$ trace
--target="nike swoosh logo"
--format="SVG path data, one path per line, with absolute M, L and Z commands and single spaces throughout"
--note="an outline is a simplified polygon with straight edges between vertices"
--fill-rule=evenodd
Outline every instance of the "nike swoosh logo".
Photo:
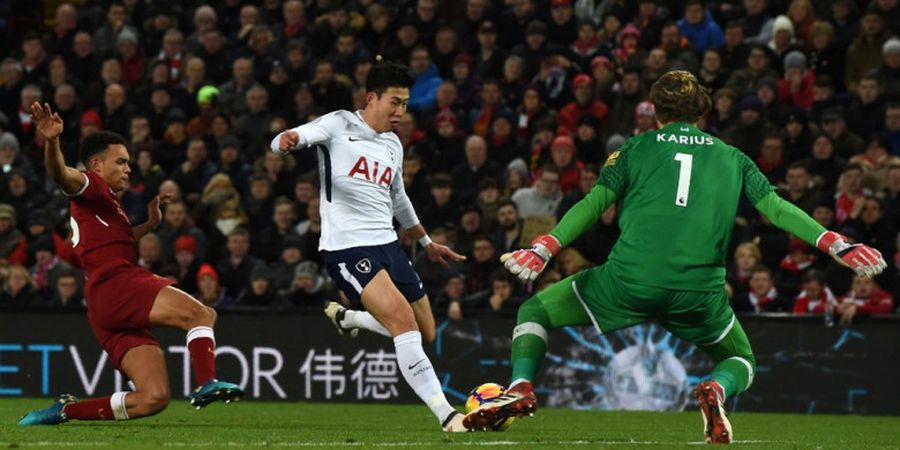
M 352 137 L 350 137 L 348 138 L 350 142 L 354 142 L 364 140 L 362 139 L 355 139 Z
M 423 359 L 413 364 L 408 366 L 408 370 L 411 370 L 421 363 L 427 359 Z

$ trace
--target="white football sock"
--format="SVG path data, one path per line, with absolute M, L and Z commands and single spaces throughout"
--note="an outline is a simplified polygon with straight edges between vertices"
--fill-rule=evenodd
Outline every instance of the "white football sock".
M 422 348 L 421 332 L 417 331 L 410 331 L 394 337 L 398 365 L 407 383 L 426 404 L 441 423 L 456 411 L 449 403 L 443 393 L 442 388 L 430 361 Z
M 391 337 L 391 335 L 385 327 L 367 311 L 359 311 L 347 309 L 344 316 L 343 320 L 341 320 L 340 325 L 346 328 L 362 328 L 387 337 Z

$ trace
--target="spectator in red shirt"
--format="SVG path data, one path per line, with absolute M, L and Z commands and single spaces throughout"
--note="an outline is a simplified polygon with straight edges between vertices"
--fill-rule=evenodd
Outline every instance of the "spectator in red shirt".
M 785 57 L 784 62 L 784 78 L 778 81 L 778 97 L 780 102 L 787 106 L 795 106 L 805 108 L 811 108 L 814 100 L 813 93 L 814 75 L 813 71 L 807 69 L 807 58 L 801 51 L 790 51 Z
M 559 125 L 567 128 L 570 132 L 575 133 L 580 117 L 584 115 L 594 115 L 602 125 L 605 120 L 608 110 L 607 106 L 602 100 L 594 98 L 593 85 L 593 81 L 589 75 L 585 74 L 579 74 L 574 77 L 573 86 L 575 100 L 562 108 L 559 115 Z
M 873 279 L 866 277 L 855 277 L 850 292 L 841 298 L 836 312 L 840 315 L 840 324 L 849 326 L 857 315 L 884 314 L 890 314 L 893 309 L 893 300 L 891 294 L 881 289 Z
M 793 314 L 824 314 L 826 310 L 826 305 L 829 304 L 836 308 L 837 306 L 837 301 L 832 291 L 825 283 L 825 278 L 823 273 L 817 270 L 811 268 L 803 277 L 802 290 L 795 299 Z
M 557 136 L 553 141 L 551 145 L 551 160 L 560 170 L 560 185 L 561 191 L 565 194 L 573 191 L 579 188 L 580 171 L 584 168 L 584 164 L 575 158 L 575 147 L 574 140 L 569 136 Z M 540 172 L 537 173 L 536 178 L 540 177 Z

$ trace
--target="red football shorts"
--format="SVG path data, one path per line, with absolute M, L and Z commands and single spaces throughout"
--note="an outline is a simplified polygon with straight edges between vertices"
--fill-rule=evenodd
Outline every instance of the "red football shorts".
M 157 295 L 162 288 L 175 284 L 172 280 L 157 275 L 143 268 L 135 266 L 126 269 L 100 281 L 93 282 L 89 279 L 85 288 L 88 310 L 88 319 L 95 336 L 109 356 L 111 363 L 116 369 L 121 370 L 121 360 L 130 349 L 143 345 L 160 345 L 150 331 L 149 315 Z

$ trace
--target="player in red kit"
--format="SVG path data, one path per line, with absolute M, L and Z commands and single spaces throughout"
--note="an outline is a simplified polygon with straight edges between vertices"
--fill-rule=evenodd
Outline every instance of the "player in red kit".
M 148 205 L 149 220 L 143 224 L 132 227 L 116 194 L 127 188 L 130 169 L 126 141 L 117 133 L 99 132 L 86 137 L 80 145 L 80 159 L 86 168 L 84 172 L 66 166 L 60 148 L 59 137 L 63 130 L 63 121 L 48 105 L 32 104 L 32 117 L 39 133 L 45 140 L 45 163 L 48 176 L 71 198 L 71 224 L 73 249 L 83 263 L 89 323 L 97 339 L 108 354 L 113 365 L 133 382 L 135 390 L 131 392 L 118 392 L 108 397 L 83 400 L 64 394 L 48 408 L 30 412 L 19 421 L 19 425 L 58 424 L 72 419 L 87 420 L 126 420 L 157 414 L 169 404 L 170 386 L 164 358 L 158 342 L 149 331 L 152 326 L 176 327 L 187 331 L 187 346 L 191 356 L 197 387 L 191 395 L 191 404 L 199 409 L 219 399 L 228 403 L 244 394 L 240 386 L 215 380 L 213 324 L 217 321 L 215 311 L 173 286 L 171 281 L 138 266 L 135 242 L 161 222 L 160 202 L 168 201 L 157 196 Z

